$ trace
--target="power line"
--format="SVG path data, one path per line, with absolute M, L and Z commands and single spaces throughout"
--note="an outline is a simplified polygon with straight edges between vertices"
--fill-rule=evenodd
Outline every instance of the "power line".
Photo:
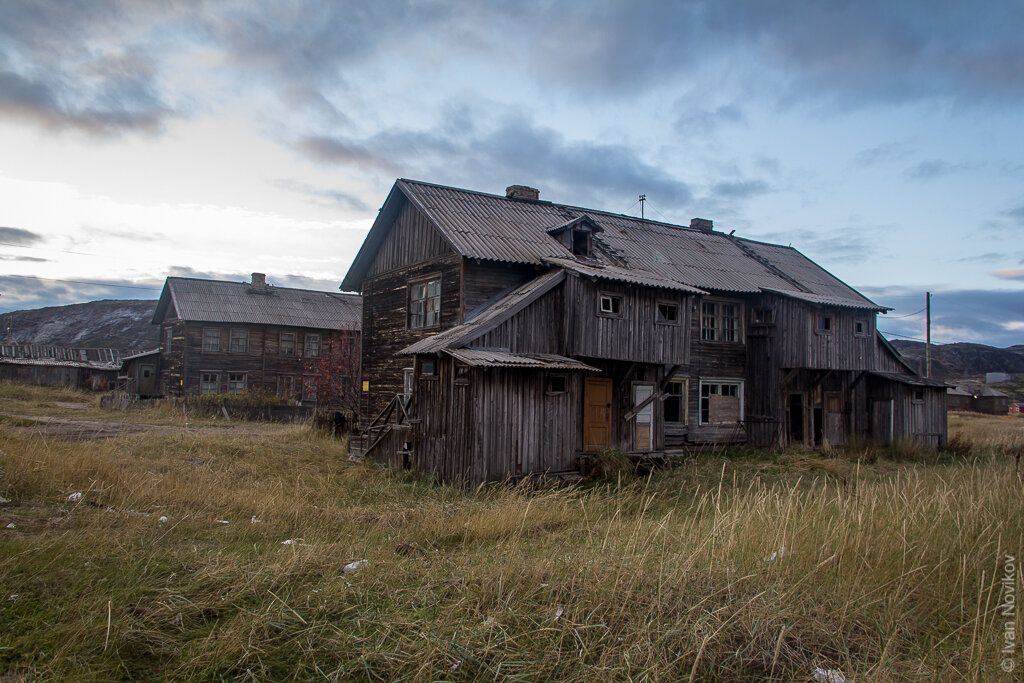
M 914 316 L 924 312 L 927 307 L 925 307 L 916 312 L 909 314 L 898 316 L 892 316 L 886 315 L 886 320 L 900 319 Z
M 0 280 L 7 277 L 49 281 L 58 282 L 89 285 L 112 288 L 133 289 L 149 291 L 161 291 L 163 287 L 148 287 L 125 285 L 120 285 L 107 283 L 48 278 L 35 276 L 17 275 L 10 274 L 8 275 L 0 275 Z
M 890 332 L 882 330 L 877 330 L 885 335 L 897 337 L 927 343 L 927 340 L 897 333 Z M 932 341 L 931 343 L 934 345 L 943 345 L 944 343 Z

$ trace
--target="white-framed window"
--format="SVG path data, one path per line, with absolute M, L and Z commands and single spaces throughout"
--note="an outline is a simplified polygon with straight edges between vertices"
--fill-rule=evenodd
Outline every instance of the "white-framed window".
M 663 408 L 663 418 L 665 423 L 688 424 L 688 390 L 689 378 L 676 376 L 672 378 L 668 383 L 664 392 L 662 404 Z
M 240 394 L 244 392 L 246 388 L 247 375 L 243 372 L 229 372 L 228 375 L 227 393 L 232 394 Z
M 294 332 L 280 332 L 279 337 L 279 354 L 283 356 L 295 356 L 295 350 L 296 336 Z
M 232 353 L 244 353 L 248 351 L 248 330 L 244 329 L 231 329 L 230 334 L 229 351 Z
M 202 346 L 203 352 L 220 352 L 221 332 L 219 328 L 203 328 L 203 339 Z
M 701 425 L 712 424 L 735 423 L 743 421 L 743 380 L 726 380 L 710 379 L 700 381 L 700 410 L 699 421 Z
M 742 342 L 741 315 L 741 305 L 737 302 L 706 300 L 701 303 L 701 340 L 706 341 L 729 342 Z
M 660 324 L 675 325 L 679 325 L 679 306 L 676 302 L 662 301 L 658 301 L 656 307 L 656 322 Z
M 622 313 L 622 296 L 611 294 L 599 294 L 599 303 L 598 314 L 605 317 L 621 317 Z
M 417 282 L 413 282 L 408 285 L 408 327 L 411 329 L 428 328 L 440 325 L 441 293 L 441 279 L 439 275 Z
M 414 390 L 415 382 L 415 378 L 414 367 L 403 368 L 403 395 L 407 405 L 411 398 Z
M 200 394 L 216 394 L 220 393 L 219 377 L 219 373 L 215 372 L 201 372 Z
M 304 356 L 311 358 L 315 358 L 320 356 L 320 334 L 306 334 L 305 339 Z

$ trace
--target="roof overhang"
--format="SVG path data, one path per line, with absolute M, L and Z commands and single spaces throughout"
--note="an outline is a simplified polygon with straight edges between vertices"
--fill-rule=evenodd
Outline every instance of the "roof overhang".
M 812 304 L 866 310 L 880 312 L 886 312 L 894 309 L 876 304 L 865 298 L 858 300 L 845 299 L 832 296 L 789 290 L 761 287 L 762 292 L 790 298 Z
M 446 349 L 445 353 L 457 360 L 471 367 L 492 367 L 516 369 L 558 370 L 567 371 L 600 372 L 600 370 L 575 359 L 554 354 L 529 353 L 531 354 L 513 353 L 506 350 L 494 349 L 462 349 Z
M 572 259 L 560 258 L 546 258 L 545 263 L 588 277 L 638 285 L 702 295 L 709 293 L 698 288 L 657 274 L 635 269 L 629 269 L 607 264 L 587 263 Z

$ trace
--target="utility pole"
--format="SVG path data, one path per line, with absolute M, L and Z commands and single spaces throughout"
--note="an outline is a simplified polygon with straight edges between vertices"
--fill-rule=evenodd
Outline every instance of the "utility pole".
M 931 374 L 931 320 L 930 297 L 930 292 L 926 292 L 926 377 L 930 378 Z
M 646 200 L 646 194 L 640 194 L 638 200 L 641 206 L 641 219 L 644 220 L 644 207 Z

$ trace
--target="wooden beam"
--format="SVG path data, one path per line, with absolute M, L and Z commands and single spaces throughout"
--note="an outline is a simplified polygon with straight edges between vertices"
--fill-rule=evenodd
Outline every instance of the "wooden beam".
M 636 406 L 630 411 L 623 415 L 623 419 L 627 422 L 631 420 L 642 410 L 648 405 L 654 401 L 662 397 L 666 388 L 671 381 L 671 379 L 681 366 L 677 364 L 673 366 L 661 381 L 660 381 L 652 395 Z
M 800 372 L 801 368 L 793 368 L 786 374 L 782 381 L 781 387 L 784 392 L 788 385 L 796 376 Z
M 830 370 L 827 370 L 816 379 L 812 384 L 809 390 L 813 391 L 815 389 L 834 371 Z

